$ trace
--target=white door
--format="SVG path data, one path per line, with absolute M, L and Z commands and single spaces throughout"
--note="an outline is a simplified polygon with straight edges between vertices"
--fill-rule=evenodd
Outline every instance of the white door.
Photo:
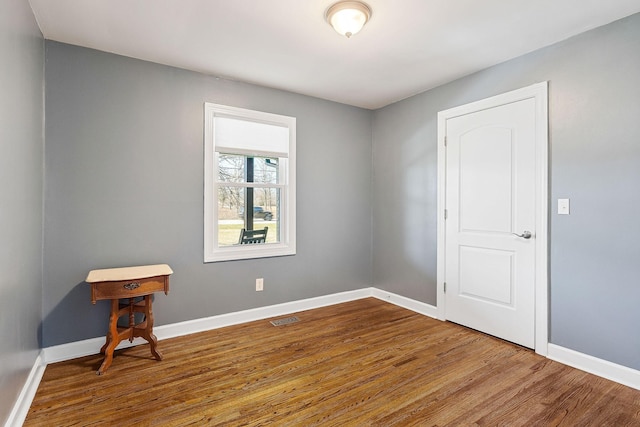
M 536 225 L 536 99 L 528 98 L 465 113 L 445 120 L 446 141 L 445 206 L 445 297 L 446 319 L 530 348 L 535 348 L 535 309 L 536 241 L 538 231 Z

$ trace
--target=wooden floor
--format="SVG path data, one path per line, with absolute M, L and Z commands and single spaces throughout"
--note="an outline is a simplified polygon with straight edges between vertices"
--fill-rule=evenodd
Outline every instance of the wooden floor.
M 202 426 L 215 425 L 248 426 L 274 425 L 281 426 L 442 426 L 446 425 L 569 426 L 640 426 L 640 391 L 629 388 L 540 357 L 531 351 L 456 325 L 432 319 L 372 298 L 296 313 L 301 322 L 275 328 L 266 320 L 161 341 L 159 347 L 164 355 L 164 361 L 153 360 L 147 345 L 118 351 L 110 370 L 103 377 L 94 374 L 102 360 L 98 355 L 48 365 L 24 426 Z

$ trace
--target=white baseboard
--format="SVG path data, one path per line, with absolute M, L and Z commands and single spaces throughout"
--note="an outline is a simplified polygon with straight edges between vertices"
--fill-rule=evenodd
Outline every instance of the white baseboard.
M 613 381 L 627 386 L 636 389 L 640 390 L 640 371 L 617 364 L 585 354 L 553 344 L 549 343 L 547 357 L 555 361 Z
M 96 354 L 105 342 L 105 337 L 100 338 L 93 338 L 44 348 L 43 351 L 45 364 L 55 363 L 89 355 Z M 122 342 L 118 347 L 119 349 L 139 344 L 135 339 L 133 344 L 126 341 Z
M 374 288 L 366 288 L 358 290 L 345 292 L 279 304 L 241 311 L 154 327 L 154 332 L 159 340 L 167 339 L 210 330 L 293 313 L 341 303 L 373 296 L 379 299 L 430 317 L 437 317 L 436 307 L 402 296 Z M 53 363 L 90 355 L 96 354 L 106 340 L 103 336 L 50 347 L 43 349 L 45 364 Z M 137 338 L 132 342 L 124 341 L 116 348 L 120 349 L 147 343 L 143 338 Z
M 5 427 L 17 427 L 22 426 L 27 416 L 32 402 L 34 398 L 43 375 L 46 367 L 43 356 L 43 352 L 40 351 L 29 374 L 14 406 L 5 423 Z
M 345 292 L 312 298 L 219 315 L 154 327 L 154 333 L 159 340 L 167 339 L 253 321 L 269 318 L 346 302 L 372 296 L 373 288 L 365 288 L 358 290 Z M 80 357 L 97 354 L 99 349 L 105 342 L 105 337 L 90 339 L 44 348 L 44 362 L 48 364 Z M 147 343 L 143 338 L 137 338 L 132 342 L 124 341 L 116 348 L 120 349 Z
M 354 291 L 350 291 L 318 297 L 284 303 L 204 318 L 187 321 L 158 327 L 153 330 L 159 339 L 166 339 L 220 328 L 293 313 L 337 304 L 364 298 L 372 296 L 371 287 Z
M 371 296 L 379 299 L 407 309 L 426 316 L 438 319 L 437 307 L 389 292 L 375 288 L 371 288 Z

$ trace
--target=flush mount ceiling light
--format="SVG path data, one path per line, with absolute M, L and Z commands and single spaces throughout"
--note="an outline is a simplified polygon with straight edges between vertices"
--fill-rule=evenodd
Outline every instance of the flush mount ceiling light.
M 369 6 L 364 3 L 357 1 L 342 1 L 330 6 L 326 13 L 326 20 L 334 28 L 336 32 L 349 38 L 353 35 L 359 32 L 366 23 L 371 18 L 371 10 Z

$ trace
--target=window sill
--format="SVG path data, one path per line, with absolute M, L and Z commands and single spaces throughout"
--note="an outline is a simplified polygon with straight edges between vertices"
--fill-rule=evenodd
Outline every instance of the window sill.
M 295 247 L 293 247 L 281 244 L 256 244 L 254 245 L 247 245 L 227 247 L 219 249 L 216 251 L 205 254 L 204 263 L 214 262 L 219 262 L 239 260 L 265 258 L 296 255 Z

